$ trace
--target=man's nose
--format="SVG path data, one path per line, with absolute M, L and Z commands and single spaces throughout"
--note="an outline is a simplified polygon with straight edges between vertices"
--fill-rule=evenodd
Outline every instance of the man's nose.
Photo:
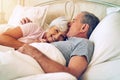
M 73 22 L 74 21 L 70 21 L 69 23 L 68 21 L 68 27 L 72 27 L 71 26 Z
M 69 28 L 71 26 L 71 22 L 68 22 L 67 26 L 68 25 Z
M 69 28 L 70 26 L 70 22 L 69 21 L 67 25 L 68 25 Z

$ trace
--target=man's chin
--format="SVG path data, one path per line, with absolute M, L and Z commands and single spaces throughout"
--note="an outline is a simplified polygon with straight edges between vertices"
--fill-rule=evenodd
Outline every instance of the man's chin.
M 70 37 L 70 34 L 69 33 L 65 34 L 68 36 L 66 37 Z
M 67 36 L 68 37 L 72 37 L 72 35 L 68 33 Z

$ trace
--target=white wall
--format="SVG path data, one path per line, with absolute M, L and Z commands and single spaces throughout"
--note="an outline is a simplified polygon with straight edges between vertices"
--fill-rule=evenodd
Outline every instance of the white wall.
M 44 3 L 44 4 L 51 4 L 55 2 L 65 2 L 65 1 L 68 1 L 68 0 L 25 0 L 24 3 L 26 6 L 34 6 L 39 4 Z M 70 2 L 71 0 L 69 0 Z M 72 0 L 73 1 L 73 0 Z
M 4 13 L 4 15 L 0 15 L 0 18 L 1 16 L 4 17 L 4 18 L 7 22 L 15 6 L 17 5 L 19 0 L 2 0 L 2 7 L 3 5 L 2 9 L 3 7 L 2 13 Z M 1 9 L 0 11 L 1 13 Z

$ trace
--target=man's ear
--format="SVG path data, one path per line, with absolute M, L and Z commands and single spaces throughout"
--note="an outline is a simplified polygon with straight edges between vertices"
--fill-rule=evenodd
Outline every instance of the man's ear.
M 89 25 L 87 24 L 83 24 L 82 28 L 81 26 L 81 31 L 83 32 L 87 32 L 89 28 Z

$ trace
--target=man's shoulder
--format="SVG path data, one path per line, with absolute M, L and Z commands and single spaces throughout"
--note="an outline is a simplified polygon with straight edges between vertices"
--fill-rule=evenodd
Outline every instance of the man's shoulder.
M 67 39 L 69 40 L 73 41 L 71 40 L 76 41 L 89 41 L 89 39 L 78 37 L 71 37 Z
M 89 40 L 89 39 L 77 37 L 72 37 L 68 38 L 68 41 L 70 41 L 74 43 L 75 44 L 80 44 L 78 43 L 87 44 L 92 44 L 94 43 Z

